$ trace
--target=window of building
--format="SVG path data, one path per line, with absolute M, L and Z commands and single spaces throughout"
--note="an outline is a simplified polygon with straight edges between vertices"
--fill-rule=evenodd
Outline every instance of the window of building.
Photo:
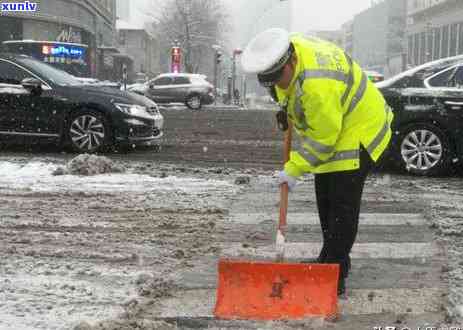
M 455 56 L 457 53 L 457 38 L 458 28 L 458 24 L 452 24 L 450 27 L 450 51 L 449 56 Z
M 409 36 L 408 39 L 408 64 L 412 65 L 415 63 L 412 63 L 413 61 L 414 46 L 413 43 L 414 39 L 413 36 Z
M 420 63 L 419 60 L 419 34 L 415 34 L 414 37 L 414 50 L 413 54 L 414 54 L 413 60 L 415 65 L 418 65 Z
M 427 44 L 426 55 L 427 61 L 431 61 L 433 58 L 433 46 L 434 34 L 432 29 L 428 29 L 426 33 L 427 35 Z
M 433 59 L 437 59 L 441 58 L 441 54 L 440 50 L 441 46 L 441 30 L 440 28 L 436 28 L 435 30 L 434 28 L 434 46 Z
M 13 84 L 20 85 L 23 79 L 31 77 L 31 75 L 30 74 L 19 67 L 8 62 L 2 61 L 0 61 L 0 83 L 9 84 Z
M 141 39 L 141 49 L 146 49 L 146 40 L 143 36 Z
M 442 40 L 441 55 L 442 59 L 444 57 L 448 57 L 449 55 L 449 25 L 447 25 L 442 27 Z
M 463 23 L 460 23 L 459 26 L 459 30 L 458 47 L 458 54 L 463 54 Z
M 125 45 L 126 43 L 126 35 L 125 31 L 119 31 L 119 44 L 121 45 Z
M 427 33 L 423 32 L 419 34 L 420 42 L 420 48 L 419 55 L 420 53 L 419 62 L 421 64 L 427 62 L 427 55 L 426 57 L 427 49 L 426 50 L 427 43 L 426 38 L 426 34 Z

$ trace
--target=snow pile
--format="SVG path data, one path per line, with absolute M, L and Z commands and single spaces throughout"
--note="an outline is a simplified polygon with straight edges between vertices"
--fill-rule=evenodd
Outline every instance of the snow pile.
M 64 174 L 79 175 L 90 176 L 94 175 L 110 173 L 121 173 L 126 172 L 124 168 L 116 164 L 111 160 L 108 157 L 86 154 L 81 154 L 73 159 L 67 164 L 65 168 L 60 167 L 55 170 L 53 174 L 56 175 L 66 175 Z
M 164 174 L 160 177 L 152 175 L 132 173 L 129 168 L 126 173 L 108 173 L 96 175 L 73 175 L 67 174 L 67 167 L 59 166 L 55 164 L 41 161 L 17 162 L 0 161 L 0 192 L 19 190 L 26 194 L 31 193 L 71 194 L 90 195 L 102 193 L 113 195 L 118 195 L 122 193 L 133 193 L 142 196 L 141 198 L 146 199 L 148 195 L 152 194 L 156 195 L 155 200 L 163 199 L 164 205 L 192 205 L 192 197 L 201 197 L 193 203 L 197 205 L 207 206 L 214 203 L 212 196 L 221 196 L 235 193 L 238 187 L 227 181 L 186 177 L 168 176 Z M 83 169 L 86 166 L 84 162 Z

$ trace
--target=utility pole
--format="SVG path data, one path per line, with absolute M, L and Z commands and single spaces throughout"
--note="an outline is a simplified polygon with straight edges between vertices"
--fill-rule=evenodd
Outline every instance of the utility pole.
M 236 57 L 242 53 L 242 50 L 240 49 L 236 49 L 233 51 L 232 62 L 232 89 L 234 104 L 238 104 L 236 103 L 239 102 L 239 98 L 237 101 L 236 97 L 237 98 L 235 94 L 236 86 Z
M 222 46 L 217 45 L 213 45 L 212 48 L 213 48 L 215 52 L 214 53 L 214 103 L 217 104 L 217 96 L 218 77 L 218 67 L 221 61 L 222 52 L 220 51 L 221 47 Z
M 242 101 L 244 108 L 247 108 L 246 100 L 247 88 L 246 76 L 243 76 L 243 82 L 242 97 Z
M 125 92 L 127 89 L 127 79 L 128 81 L 127 67 L 126 63 L 123 63 L 122 66 L 122 79 L 124 90 Z

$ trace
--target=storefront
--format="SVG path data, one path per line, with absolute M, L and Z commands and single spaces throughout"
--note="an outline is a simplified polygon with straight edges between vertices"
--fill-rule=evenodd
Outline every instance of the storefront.
M 24 40 L 16 41 L 12 40 L 3 42 L 4 50 L 8 52 L 28 55 L 65 71 L 77 77 L 90 77 L 92 74 L 91 70 L 92 66 L 91 58 L 89 55 L 88 46 L 83 44 L 43 41 L 32 41 Z
M 28 50 L 27 54 L 37 57 L 44 61 L 71 71 L 81 76 L 85 74 L 89 77 L 98 77 L 99 67 L 105 64 L 99 62 L 97 49 L 102 46 L 112 46 L 115 42 L 115 5 L 112 0 L 104 2 L 99 1 L 53 0 L 41 0 L 38 7 L 38 11 L 33 13 L 10 13 L 0 18 L 0 43 L 10 40 L 10 47 L 14 47 L 12 41 L 21 41 L 23 46 L 14 46 L 18 49 Z M 51 54 L 46 54 L 47 49 L 46 45 Z M 27 42 L 31 44 L 26 46 Z

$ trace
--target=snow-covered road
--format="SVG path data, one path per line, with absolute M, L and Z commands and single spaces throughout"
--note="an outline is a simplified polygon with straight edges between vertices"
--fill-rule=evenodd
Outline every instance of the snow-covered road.
M 220 255 L 237 252 L 262 257 L 273 243 L 272 218 L 278 197 L 273 171 L 247 169 L 243 170 L 118 161 L 123 172 L 84 176 L 70 174 L 54 175 L 65 163 L 61 158 L 1 157 L 0 162 L 0 293 L 0 329 L 98 329 L 174 329 L 176 319 L 180 328 L 213 328 L 276 329 L 308 327 L 338 329 L 359 329 L 375 320 L 388 327 L 393 320 L 401 325 L 458 326 L 461 322 L 463 299 L 463 192 L 461 178 L 416 178 L 376 173 L 367 181 L 358 244 L 353 250 L 354 270 L 348 284 L 352 291 L 349 303 L 343 303 L 347 316 L 335 325 L 317 321 L 306 323 L 225 323 L 207 318 L 215 286 L 215 261 Z M 308 177 L 297 188 L 299 193 L 290 197 L 290 240 L 316 252 L 320 237 L 316 216 L 306 214 L 315 212 L 312 177 Z M 179 295 L 193 306 L 198 302 L 204 312 L 203 317 L 195 317 L 196 310 L 179 309 Z M 298 257 L 301 252 L 295 243 L 294 258 Z M 372 295 L 384 298 L 371 300 Z

